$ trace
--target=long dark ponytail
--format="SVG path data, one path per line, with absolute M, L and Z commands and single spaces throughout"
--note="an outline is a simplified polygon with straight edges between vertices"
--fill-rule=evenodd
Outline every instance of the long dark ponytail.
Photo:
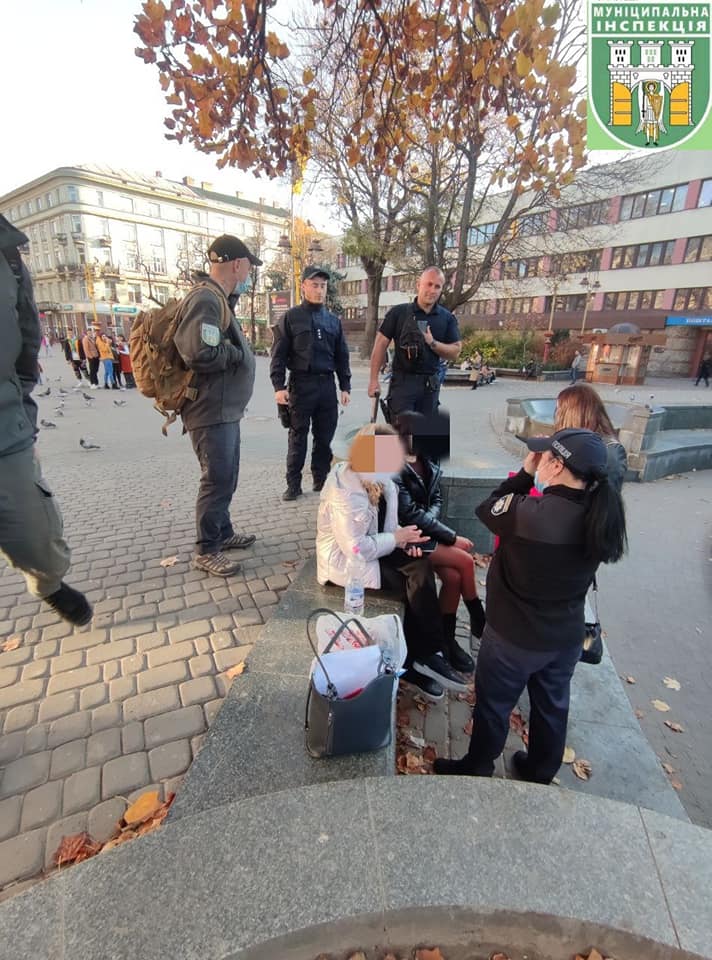
M 586 554 L 598 563 L 614 563 L 620 560 L 628 547 L 624 504 L 620 492 L 605 477 L 594 481 L 586 488 L 585 505 Z

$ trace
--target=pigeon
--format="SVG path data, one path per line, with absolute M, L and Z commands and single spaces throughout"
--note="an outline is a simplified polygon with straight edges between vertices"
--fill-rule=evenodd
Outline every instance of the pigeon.
M 80 438 L 80 446 L 85 450 L 97 450 L 101 449 L 100 445 L 96 444 L 92 439 L 88 438 Z
M 45 419 L 40 419 L 40 425 L 46 429 L 54 429 L 57 425 L 53 422 Z
M 55 416 L 59 417 L 63 417 L 64 413 L 61 407 L 57 407 L 59 408 L 55 408 L 54 413 Z
M 77 383 L 72 389 L 73 392 L 83 391 L 83 387 L 81 383 Z
M 91 395 L 86 393 L 87 392 L 82 392 L 82 396 L 86 402 L 92 402 L 96 399 Z
M 62 382 L 62 378 L 63 379 L 60 375 L 59 377 L 56 377 L 55 380 L 57 382 Z
M 48 386 L 46 390 L 38 393 L 37 395 L 40 396 L 45 397 L 50 395 L 51 393 L 51 387 Z
M 69 391 L 66 390 L 61 387 L 60 387 L 58 393 L 59 391 L 60 396 L 65 396 L 69 394 Z
M 124 400 L 113 400 L 113 405 L 120 407 L 126 405 L 126 401 Z

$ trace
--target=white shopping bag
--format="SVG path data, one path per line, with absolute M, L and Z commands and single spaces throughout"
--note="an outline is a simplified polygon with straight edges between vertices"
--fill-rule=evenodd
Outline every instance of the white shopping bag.
M 365 634 L 353 624 L 342 629 L 331 648 L 331 651 L 355 649 L 360 649 L 368 645 L 368 638 L 381 649 L 387 665 L 394 671 L 401 670 L 407 655 L 407 649 L 400 617 L 394 614 L 388 614 L 371 618 L 359 617 L 353 619 L 363 626 Z M 321 654 L 334 639 L 342 623 L 340 617 L 332 613 L 319 616 L 316 622 L 317 648 Z
M 354 695 L 365 687 L 382 672 L 381 668 L 382 658 L 380 648 L 374 645 L 357 649 L 340 650 L 320 655 L 321 659 L 329 679 L 335 688 L 340 699 Z M 324 670 L 316 658 L 312 662 L 312 673 L 314 685 L 318 693 L 326 695 L 328 683 Z

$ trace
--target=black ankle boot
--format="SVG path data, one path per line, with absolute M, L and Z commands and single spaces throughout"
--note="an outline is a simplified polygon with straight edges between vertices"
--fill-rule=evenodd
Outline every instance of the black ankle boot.
M 470 615 L 471 632 L 474 637 L 481 638 L 485 626 L 486 620 L 485 611 L 482 603 L 478 596 L 470 600 L 466 600 L 465 605 Z
M 44 598 L 45 602 L 65 620 L 77 626 L 83 626 L 89 623 L 93 615 L 92 607 L 84 595 L 63 582 L 58 591 Z
M 438 758 L 434 761 L 433 770 L 436 775 L 452 775 L 473 776 L 475 775 L 473 771 L 467 755 L 460 759 L 456 759 Z
M 474 671 L 474 662 L 471 656 L 462 649 L 455 639 L 456 621 L 456 614 L 442 615 L 443 624 L 444 642 L 444 651 L 446 659 L 455 670 L 459 672 L 468 674 Z

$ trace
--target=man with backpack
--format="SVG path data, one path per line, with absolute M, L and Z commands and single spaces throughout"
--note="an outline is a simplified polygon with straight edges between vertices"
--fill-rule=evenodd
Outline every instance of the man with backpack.
M 409 410 L 428 415 L 436 412 L 439 402 L 440 379 L 439 372 L 440 361 L 452 362 L 458 358 L 462 346 L 457 321 L 454 315 L 438 303 L 444 284 L 444 274 L 436 267 L 429 267 L 420 276 L 417 283 L 417 296 L 413 302 L 394 306 L 387 313 L 376 336 L 370 362 L 369 397 L 374 397 L 380 390 L 378 379 L 389 345 L 393 341 L 395 352 L 388 402 L 389 415 L 391 419 L 399 413 Z
M 38 378 L 38 357 L 41 339 L 40 323 L 29 274 L 22 261 L 18 248 L 29 241 L 0 214 L 0 342 L 3 346 L 0 356 L 0 549 L 10 565 L 23 572 L 29 592 L 42 599 L 64 619 L 75 625 L 86 625 L 92 618 L 92 607 L 83 594 L 64 583 L 62 578 L 70 566 L 70 550 L 64 538 L 62 517 L 51 491 L 43 478 L 34 447 L 37 430 L 37 407 L 31 395 Z
M 178 307 L 173 341 L 183 363 L 192 376 L 179 412 L 201 467 L 201 476 L 196 508 L 197 533 L 194 567 L 214 575 L 229 576 L 240 571 L 240 565 L 227 555 L 227 551 L 245 549 L 255 542 L 256 536 L 235 533 L 230 519 L 230 504 L 238 483 L 240 452 L 240 421 L 252 396 L 255 376 L 255 359 L 249 344 L 234 316 L 231 304 L 242 289 L 252 267 L 263 264 L 237 237 L 222 235 L 209 246 L 210 273 L 199 275 L 198 281 Z

